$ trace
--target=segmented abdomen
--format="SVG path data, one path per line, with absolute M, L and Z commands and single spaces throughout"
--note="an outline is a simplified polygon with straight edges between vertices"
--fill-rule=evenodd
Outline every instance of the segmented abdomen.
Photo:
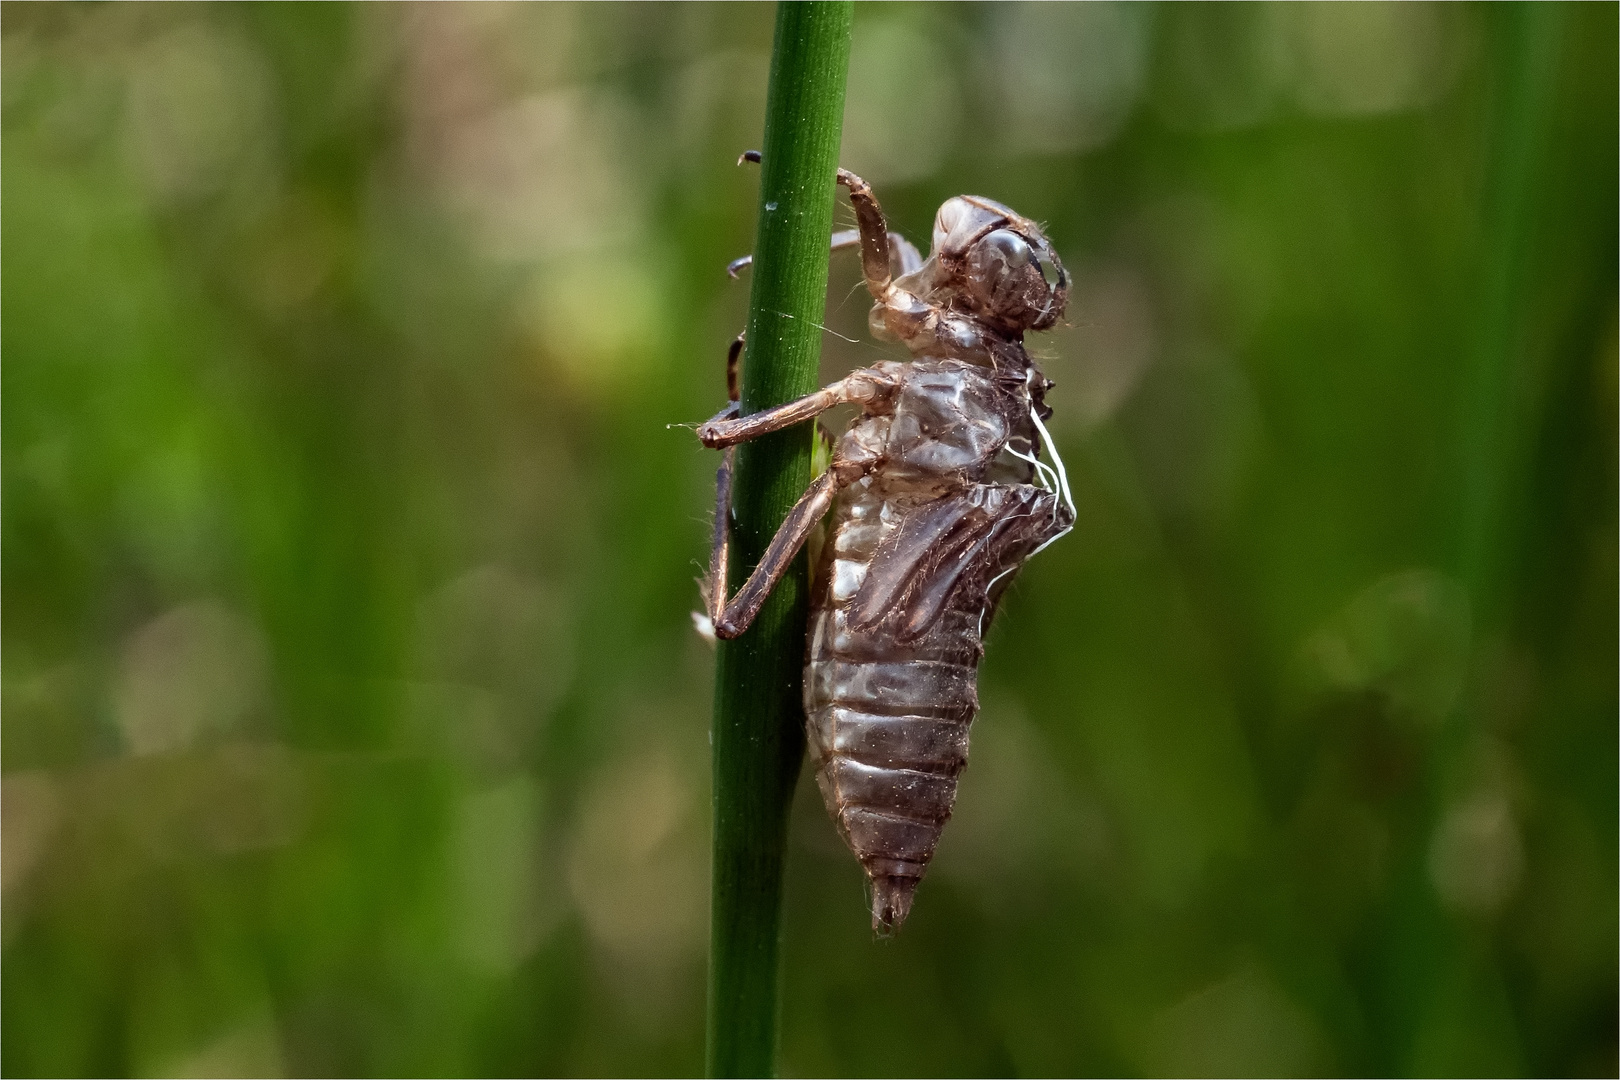
M 958 775 L 967 763 L 969 726 L 978 710 L 976 683 L 984 602 L 982 589 L 964 588 L 932 625 L 913 640 L 902 641 L 890 619 L 865 629 L 852 626 L 851 602 L 864 577 L 879 539 L 906 512 L 868 488 L 851 489 L 839 502 L 813 595 L 804 691 L 808 739 L 818 782 L 831 816 L 873 882 L 873 927 L 884 932 L 902 923 L 955 800 Z

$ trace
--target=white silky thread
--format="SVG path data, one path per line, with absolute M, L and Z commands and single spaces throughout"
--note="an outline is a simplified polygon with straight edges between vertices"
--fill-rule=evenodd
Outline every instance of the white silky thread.
M 1009 445 L 1003 448 L 1014 457 L 1029 463 L 1036 469 L 1042 485 L 1047 490 L 1057 494 L 1057 475 L 1050 467 L 1033 456 L 1018 452 Z
M 983 624 L 985 616 L 990 607 L 989 596 L 995 584 L 1004 577 L 1018 569 L 1023 564 L 1020 562 L 999 574 L 988 583 L 985 590 L 985 602 L 981 611 L 976 633 L 982 642 L 983 634 Z
M 1041 436 L 1044 445 L 1050 454 L 1060 481 L 1062 496 L 1065 504 L 1070 513 L 1071 521 L 1078 516 L 1067 479 L 1065 466 L 1050 434 L 1031 403 L 1029 414 Z
M 997 582 L 1020 568 L 1023 564 L 1043 551 L 1054 542 L 1073 530 L 1077 515 L 1063 462 L 1053 439 L 1031 404 L 1029 414 L 1042 439 L 1043 445 L 1052 458 L 1055 470 L 1032 456 L 1023 454 L 1006 446 L 1008 452 L 1035 465 L 1043 482 L 1047 482 L 1047 474 L 1052 474 L 1057 482 L 1054 493 L 1059 493 L 1070 515 L 1070 524 L 1048 539 L 1017 564 L 1001 572 L 988 583 L 985 591 L 987 599 Z M 982 639 L 984 617 L 988 607 L 988 602 L 980 615 L 978 633 Z

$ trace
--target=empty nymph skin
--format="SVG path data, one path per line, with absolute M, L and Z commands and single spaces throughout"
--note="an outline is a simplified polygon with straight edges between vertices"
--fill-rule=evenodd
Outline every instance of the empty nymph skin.
M 830 463 L 792 509 L 749 580 L 729 603 L 724 596 L 729 551 L 730 451 L 718 477 L 719 502 L 707 592 L 709 621 L 718 637 L 735 637 L 745 630 L 809 533 L 831 512 L 831 528 L 813 576 L 804 686 L 806 729 L 818 784 L 835 825 L 871 880 L 873 930 L 888 935 L 902 926 L 953 806 L 978 705 L 976 683 L 984 632 L 1011 577 L 1029 557 L 1071 529 L 1076 516 L 1063 468 L 1045 426 L 1047 381 L 1025 349 L 1023 334 L 1055 326 L 1067 301 L 1067 278 L 1051 245 L 1036 224 L 989 199 L 962 195 L 948 200 L 936 215 L 929 258 L 890 231 L 867 184 L 842 169 L 837 180 L 849 190 L 860 228 L 833 236 L 834 247 L 860 246 L 867 288 L 875 299 L 869 322 L 876 337 L 905 344 L 913 358 L 863 368 L 803 399 L 745 417 L 738 416 L 732 347 L 732 404 L 698 430 L 704 445 L 721 449 L 806 420 L 839 403 L 855 403 L 862 412 L 835 444 Z

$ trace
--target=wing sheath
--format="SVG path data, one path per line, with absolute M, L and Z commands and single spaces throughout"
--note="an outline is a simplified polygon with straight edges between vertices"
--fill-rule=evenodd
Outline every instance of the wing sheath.
M 967 490 L 942 497 L 915 509 L 880 540 L 849 609 L 850 626 L 863 631 L 888 622 L 899 641 L 914 641 L 930 629 L 946 609 L 968 602 L 983 604 L 983 593 L 993 578 L 1021 560 L 1042 541 L 1054 522 L 1052 494 L 1031 486 L 976 485 Z M 982 594 L 971 598 L 960 595 L 964 587 Z

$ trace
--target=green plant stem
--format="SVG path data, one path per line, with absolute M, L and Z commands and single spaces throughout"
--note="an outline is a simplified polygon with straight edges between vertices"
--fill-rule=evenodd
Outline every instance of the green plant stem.
M 1495 618 L 1503 590 L 1505 544 L 1527 480 L 1521 463 L 1529 460 L 1525 444 L 1533 427 L 1533 398 L 1523 385 L 1527 329 L 1531 304 L 1529 282 L 1541 204 L 1538 198 L 1552 130 L 1565 10 L 1558 4 L 1510 4 L 1493 11 L 1500 86 L 1483 209 L 1480 288 L 1472 364 L 1459 398 L 1466 405 L 1459 449 L 1462 466 L 1458 572 L 1470 591 L 1477 618 Z
M 706 1063 L 711 1077 L 767 1076 L 775 1074 L 781 899 L 789 809 L 803 754 L 801 688 L 807 597 L 806 563 L 802 552 L 746 634 L 719 647 L 713 732 L 713 871 Z M 742 388 L 744 414 L 800 397 L 816 388 L 837 163 L 853 11 L 849 2 L 780 3 L 767 98 L 758 223 Z M 739 586 L 810 479 L 812 428 L 807 424 L 739 447 L 733 491 L 732 588 Z

